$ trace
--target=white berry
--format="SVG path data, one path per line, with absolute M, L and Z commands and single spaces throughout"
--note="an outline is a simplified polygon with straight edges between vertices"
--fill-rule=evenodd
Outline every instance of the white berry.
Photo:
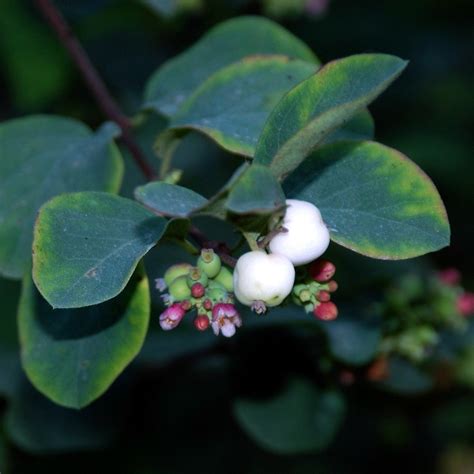
M 329 231 L 323 221 L 320 212 L 317 207 L 308 202 L 290 199 L 286 201 L 287 209 L 281 225 L 288 231 L 277 234 L 270 242 L 269 247 L 272 254 L 278 254 L 286 257 L 296 266 L 307 264 L 319 257 L 325 252 L 329 245 L 330 239 Z
M 295 271 L 291 262 L 285 257 L 281 255 L 269 254 L 259 250 L 246 253 L 238 259 L 233 275 L 234 281 L 234 292 L 237 299 L 243 304 L 250 306 L 255 302 L 262 302 L 269 307 L 279 305 L 290 293 L 293 287 L 295 276 Z

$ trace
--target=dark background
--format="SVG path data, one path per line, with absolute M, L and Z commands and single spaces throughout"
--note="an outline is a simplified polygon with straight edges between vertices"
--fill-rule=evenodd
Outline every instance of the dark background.
M 287 330 L 271 330 L 266 336 L 263 351 L 258 332 L 233 342 L 229 347 L 164 363 L 151 357 L 146 370 L 126 372 L 106 397 L 91 408 L 104 413 L 97 429 L 117 428 L 120 434 L 112 446 L 91 452 L 55 454 L 33 453 L 8 445 L 11 473 L 105 471 L 120 473 L 296 473 L 418 473 L 462 474 L 474 472 L 474 429 L 472 393 L 463 390 L 409 398 L 378 392 L 364 385 L 350 388 L 348 417 L 335 442 L 323 454 L 289 457 L 273 455 L 261 450 L 246 437 L 231 416 L 228 404 L 231 393 L 256 393 L 263 396 L 281 386 L 283 375 L 292 372 L 321 376 L 302 355 L 299 342 Z M 452 246 L 429 258 L 429 264 L 439 268 L 454 266 L 462 270 L 464 286 L 473 289 L 474 237 L 473 211 L 473 66 L 472 2 L 465 0 L 437 1 L 433 0 L 333 1 L 319 15 L 311 16 L 306 12 L 277 15 L 277 20 L 308 44 L 323 62 L 360 52 L 381 52 L 394 54 L 411 61 L 401 78 L 369 108 L 375 117 L 377 140 L 402 151 L 421 166 L 435 182 L 445 202 L 452 227 Z M 140 1 L 86 0 L 80 1 L 60 0 L 56 3 L 72 25 L 110 89 L 127 112 L 133 115 L 140 105 L 145 81 L 161 62 L 191 46 L 207 29 L 227 18 L 244 14 L 268 14 L 268 2 L 203 0 L 201 7 L 169 16 L 159 14 Z M 75 117 L 94 127 L 105 120 L 70 62 L 29 1 L 0 0 L 0 120 L 35 113 L 51 113 Z M 203 173 L 203 166 L 183 149 L 179 158 L 191 169 L 184 183 L 209 193 L 221 183 L 209 181 Z M 24 394 L 37 408 L 24 416 L 37 418 L 37 424 L 57 424 L 49 414 L 51 407 L 27 387 Z M 106 407 L 114 404 L 114 392 L 129 393 L 108 416 Z M 210 155 L 222 153 L 201 138 L 195 138 Z M 226 161 L 221 172 L 225 177 L 239 161 L 233 158 Z M 59 419 L 73 431 L 76 425 L 65 412 Z M 78 427 L 77 439 L 90 438 L 94 432 Z M 0 323 L 0 331 L 13 331 L 14 321 Z M 126 195 L 136 180 L 123 186 Z M 4 306 L 2 312 L 9 315 L 13 310 Z

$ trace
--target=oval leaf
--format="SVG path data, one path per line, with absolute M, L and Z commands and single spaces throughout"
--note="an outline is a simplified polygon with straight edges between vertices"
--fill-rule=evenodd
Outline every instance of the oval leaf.
M 324 144 L 334 143 L 338 141 L 357 140 L 372 140 L 374 137 L 375 127 L 374 120 L 368 109 L 364 109 L 357 113 L 344 125 L 333 132 L 324 139 L 321 143 Z
M 41 296 L 36 290 L 30 277 L 26 277 L 24 282 L 18 317 L 23 368 L 33 384 L 39 391 L 58 404 L 73 408 L 83 408 L 104 393 L 111 384 L 139 352 L 143 344 L 149 323 L 150 301 L 147 278 L 131 283 L 121 295 L 114 299 L 100 305 L 80 309 L 54 310 Z
M 320 392 L 311 384 L 304 380 L 294 379 L 284 391 L 273 399 L 264 401 L 244 400 L 237 400 L 234 405 L 234 414 L 242 427 L 252 439 L 264 449 L 280 454 L 294 454 L 322 450 L 331 442 L 340 426 L 345 413 L 345 407 L 344 400 L 338 392 Z
M 117 133 L 117 127 L 108 123 L 94 134 L 80 122 L 64 118 L 49 116 L 33 116 L 4 122 L 0 126 L 0 273 L 9 277 L 21 278 L 31 263 L 31 245 L 33 238 L 33 225 L 39 207 L 53 196 L 66 192 L 89 190 L 103 190 L 117 193 L 123 176 L 123 163 L 119 152 L 112 139 Z
M 350 365 L 363 365 L 369 362 L 374 358 L 378 351 L 381 339 L 381 328 L 380 319 L 371 311 L 368 315 L 362 310 L 357 310 L 356 315 L 351 310 L 343 311 L 337 319 L 328 323 L 322 323 L 321 326 L 326 333 L 329 341 L 329 348 L 333 356 L 339 360 Z
M 389 359 L 388 375 L 388 379 L 375 383 L 378 387 L 397 394 L 404 395 L 416 395 L 430 391 L 434 386 L 434 379 L 420 367 L 403 358 L 394 356 Z
M 84 192 L 59 196 L 51 200 L 41 210 L 35 228 L 33 267 L 33 278 L 40 292 L 54 308 L 74 308 L 97 304 L 114 297 L 123 289 L 130 278 L 139 260 L 158 242 L 165 232 L 167 222 L 133 201 L 106 193 Z
M 204 37 L 188 50 L 167 62 L 154 73 L 148 82 L 145 95 L 145 107 L 153 108 L 169 116 L 175 114 L 180 106 L 203 81 L 220 69 L 249 55 L 270 54 L 280 54 L 318 64 L 316 57 L 304 43 L 279 25 L 265 18 L 248 16 L 229 20 L 217 26 L 208 32 Z
M 63 454 L 78 451 L 89 451 L 103 449 L 115 441 L 124 425 L 123 415 L 127 408 L 129 391 L 124 391 L 124 387 L 120 385 L 121 393 L 110 393 L 93 405 L 82 410 L 65 408 L 50 401 L 35 389 L 28 381 L 18 366 L 17 381 L 14 394 L 9 402 L 5 417 L 5 431 L 12 442 L 29 453 L 42 454 Z
M 280 185 L 267 167 L 256 165 L 251 165 L 248 168 L 231 188 L 225 205 L 226 209 L 237 214 L 254 213 L 270 213 L 274 212 L 285 205 L 285 196 Z
M 290 177 L 285 185 L 288 196 L 314 203 L 320 210 L 324 219 L 330 230 L 332 240 L 354 251 L 370 257 L 382 259 L 403 259 L 415 257 L 441 248 L 449 244 L 450 229 L 444 205 L 434 185 L 419 167 L 398 151 L 374 142 L 348 142 L 324 146 L 302 164 Z
M 200 131 L 214 140 L 226 150 L 246 156 L 253 156 L 259 136 L 270 113 L 286 92 L 316 71 L 316 65 L 280 56 L 264 57 L 259 56 L 244 59 L 217 72 L 203 83 L 182 106 L 170 122 L 171 130 L 193 129 Z
M 194 210 L 203 206 L 207 203 L 207 199 L 190 189 L 180 186 L 164 182 L 153 182 L 136 188 L 134 195 L 137 200 L 146 206 L 164 215 L 171 216 L 177 216 L 184 217 L 189 215 Z
M 318 144 L 322 142 L 332 131 L 349 120 L 362 108 L 366 106 L 394 81 L 406 66 L 407 62 L 393 56 L 380 54 L 362 54 L 330 62 L 317 73 L 294 88 L 279 102 L 266 123 L 258 143 L 254 159 L 256 163 L 269 165 L 276 176 L 282 179 L 300 164 Z

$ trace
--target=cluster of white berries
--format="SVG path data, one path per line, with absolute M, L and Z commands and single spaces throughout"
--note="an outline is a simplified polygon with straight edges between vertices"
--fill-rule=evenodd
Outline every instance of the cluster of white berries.
M 294 266 L 306 265 L 321 256 L 329 246 L 330 238 L 328 230 L 317 207 L 308 202 L 290 199 L 286 201 L 287 208 L 282 223 L 282 231 L 272 238 L 268 246 L 269 254 L 262 250 L 257 250 L 246 253 L 238 259 L 233 275 L 235 296 L 243 304 L 249 306 L 258 313 L 265 312 L 266 308 L 279 305 L 291 292 L 295 281 L 295 271 Z

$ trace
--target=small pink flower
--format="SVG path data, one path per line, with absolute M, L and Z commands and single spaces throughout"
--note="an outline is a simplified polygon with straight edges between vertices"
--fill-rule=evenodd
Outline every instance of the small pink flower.
M 474 293 L 470 292 L 465 292 L 458 297 L 457 302 L 457 308 L 460 313 L 466 316 L 467 316 L 474 313 Z
M 461 274 L 459 270 L 453 267 L 450 267 L 438 272 L 438 276 L 441 281 L 445 284 L 449 286 L 453 286 L 459 284 L 461 279 Z
M 167 331 L 175 328 L 181 321 L 185 315 L 185 311 L 180 303 L 174 303 L 163 312 L 160 316 L 160 325 L 163 330 Z
M 232 337 L 236 331 L 236 327 L 240 327 L 242 324 L 241 318 L 233 304 L 225 303 L 217 303 L 212 310 L 212 320 L 211 324 L 215 335 L 219 335 L 219 333 L 226 337 Z
M 155 287 L 158 291 L 163 292 L 167 287 L 164 278 L 156 278 L 155 281 Z

